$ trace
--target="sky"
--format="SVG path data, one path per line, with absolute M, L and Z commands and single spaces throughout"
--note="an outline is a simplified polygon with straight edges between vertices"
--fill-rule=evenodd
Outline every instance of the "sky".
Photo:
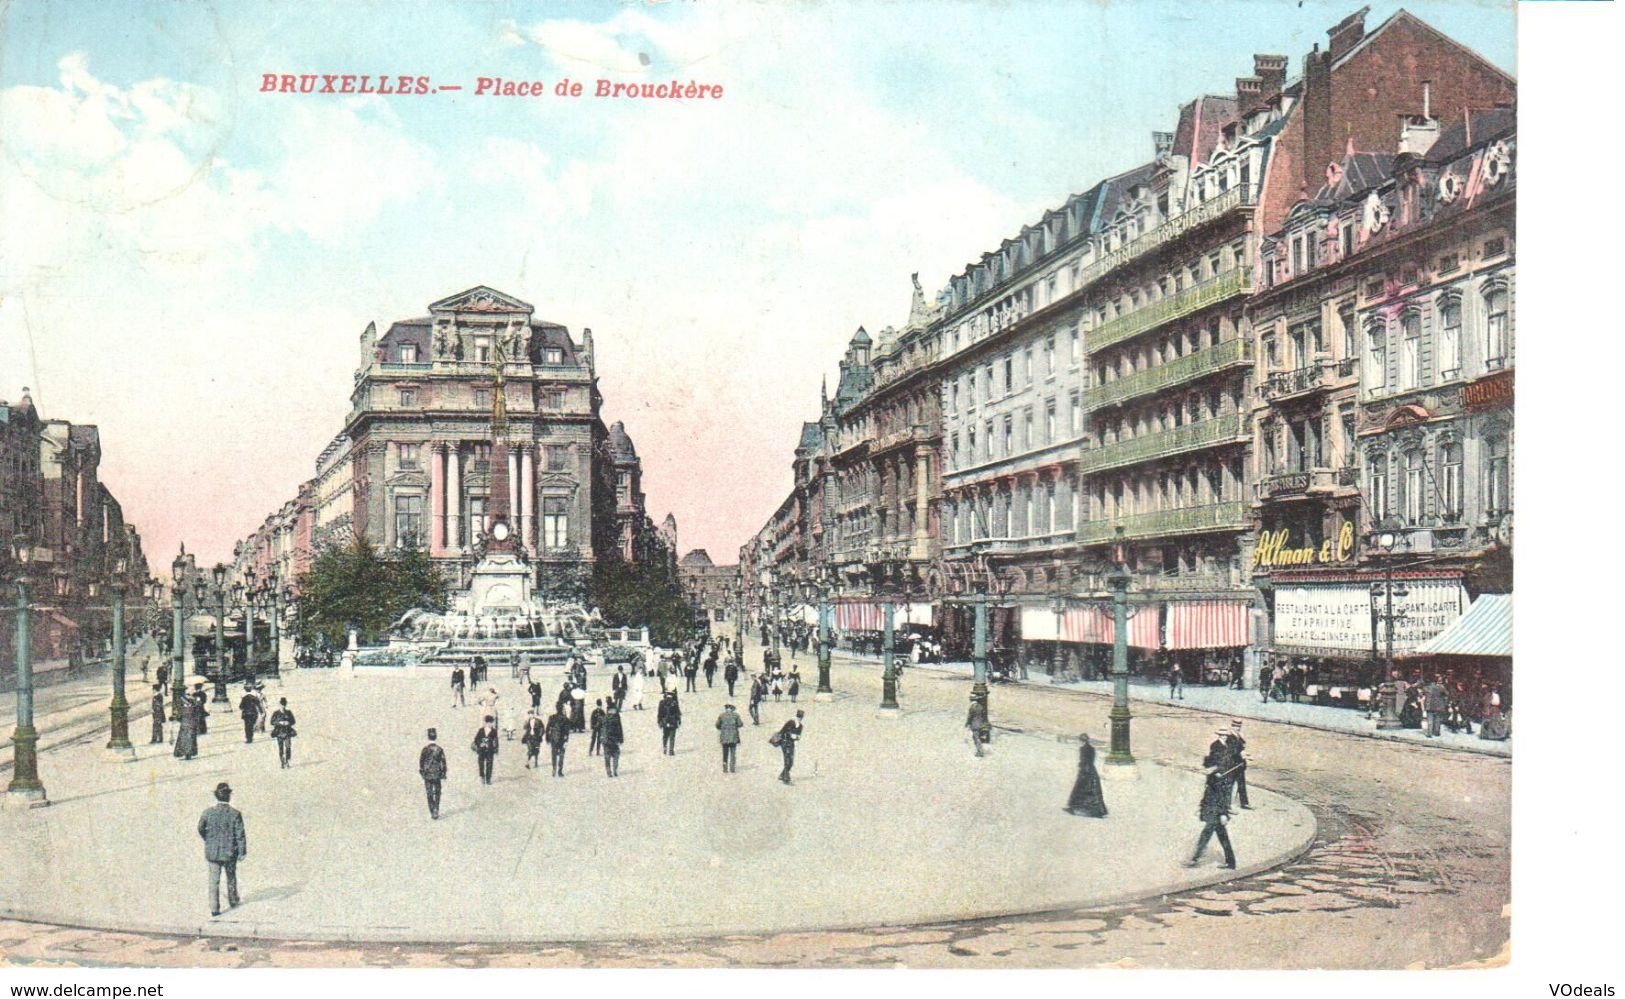
M 789 490 L 791 452 L 852 332 L 905 322 L 914 271 L 929 292 L 1073 192 L 1150 159 L 1152 131 L 1172 130 L 1178 105 L 1201 93 L 1229 93 L 1257 51 L 1289 55 L 1288 75 L 1358 0 L 1162 2 L 726 3 L 695 0 L 461 4 L 12 0 L 0 16 L 0 399 L 16 400 L 26 386 L 43 416 L 100 426 L 103 477 L 143 536 L 153 565 L 166 565 L 180 543 L 212 562 L 293 495 L 346 417 L 362 329 L 425 314 L 428 303 L 481 283 L 535 304 L 538 318 L 594 331 L 605 422 L 624 421 L 639 448 L 650 515 L 676 515 L 680 546 L 729 562 Z M 1503 1 L 1406 4 L 1408 10 L 1515 73 L 1514 9 Z M 430 95 L 264 93 L 266 73 L 428 77 Z M 721 84 L 721 99 L 634 101 L 592 97 L 596 81 Z M 546 82 L 542 98 L 477 95 L 479 77 Z M 1366 23 L 1372 29 L 1400 6 L 1374 2 Z M 580 99 L 552 94 L 561 78 L 585 84 Z

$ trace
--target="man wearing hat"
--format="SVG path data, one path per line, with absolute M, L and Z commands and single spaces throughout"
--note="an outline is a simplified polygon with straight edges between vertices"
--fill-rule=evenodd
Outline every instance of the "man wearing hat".
M 214 791 L 216 803 L 204 812 L 198 824 L 198 832 L 205 844 L 205 854 L 210 870 L 210 894 L 211 916 L 221 915 L 220 896 L 220 877 L 223 870 L 226 876 L 228 905 L 233 908 L 240 904 L 236 870 L 237 862 L 247 855 L 246 833 L 243 818 L 240 812 L 229 804 L 232 792 L 228 783 L 221 781 Z
M 259 716 L 261 709 L 261 702 L 256 696 L 251 683 L 245 688 L 245 692 L 239 703 L 239 713 L 244 727 L 245 743 L 252 744 L 255 734 L 258 729 Z
M 1229 757 L 1226 751 L 1210 752 L 1203 762 L 1206 773 L 1206 782 L 1199 808 L 1199 817 L 1204 825 L 1192 855 L 1185 863 L 1186 868 L 1197 866 L 1210 840 L 1216 836 L 1223 851 L 1226 868 L 1232 869 L 1236 867 L 1235 855 L 1224 823 L 1231 813 L 1229 806 L 1231 778 Z
M 152 725 L 152 733 L 151 744 L 159 745 L 165 743 L 164 728 L 166 719 L 164 689 L 161 683 L 154 686 L 151 715 Z
M 1229 732 L 1225 734 L 1225 745 L 1229 758 L 1229 767 L 1233 769 L 1233 780 L 1240 806 L 1244 809 L 1250 809 L 1246 781 L 1246 762 L 1243 756 L 1246 744 L 1242 734 L 1242 721 L 1234 718 Z
M 607 777 L 618 777 L 618 770 L 621 748 L 624 738 L 624 730 L 618 705 L 612 700 L 607 710 L 601 735 L 601 744 Z
M 427 732 L 428 744 L 420 751 L 419 772 L 424 782 L 429 810 L 432 819 L 438 819 L 442 781 L 447 777 L 447 762 L 444 750 L 436 743 L 437 731 L 431 727 Z
M 492 783 L 494 760 L 500 748 L 500 737 L 494 716 L 487 713 L 481 728 L 477 731 L 471 746 L 477 757 L 479 776 L 482 782 L 488 785 Z
M 804 710 L 797 709 L 794 719 L 787 720 L 778 732 L 770 739 L 770 743 L 776 745 L 781 751 L 784 763 L 783 769 L 779 778 L 782 783 L 791 784 L 791 773 L 794 763 L 796 742 L 802 737 Z
M 722 751 L 723 773 L 736 773 L 737 753 L 743 721 L 732 703 L 727 703 L 716 723 Z

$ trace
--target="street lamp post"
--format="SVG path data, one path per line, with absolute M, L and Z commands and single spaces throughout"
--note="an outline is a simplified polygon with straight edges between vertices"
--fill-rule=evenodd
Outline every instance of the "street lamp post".
M 28 579 L 34 552 L 32 538 L 19 534 L 12 543 L 16 569 L 15 641 L 16 681 L 16 724 L 13 737 L 13 776 L 7 788 L 6 803 L 28 807 L 37 807 L 49 804 L 38 770 L 37 745 L 38 737 L 33 718 L 33 686 Z
M 1393 554 L 1400 542 L 1400 534 L 1389 524 L 1370 534 L 1367 539 L 1371 547 L 1382 554 L 1384 565 L 1384 582 L 1372 585 L 1372 612 L 1383 619 L 1385 627 L 1385 670 L 1377 688 L 1380 714 L 1377 723 L 1378 729 L 1396 729 L 1402 727 L 1398 702 L 1401 695 L 1394 677 L 1394 624 L 1407 616 L 1405 611 L 1395 612 L 1393 601 L 1396 595 L 1402 598 L 1408 596 L 1408 591 L 1401 583 L 1397 589 L 1393 576 Z M 1378 609 L 1379 598 L 1383 607 Z
M 124 578 L 128 567 L 124 558 L 118 558 L 114 562 L 110 586 L 112 598 L 112 697 L 110 707 L 110 738 L 106 749 L 126 757 L 133 752 L 128 730 L 129 708 L 125 690 L 126 670 L 126 657 L 124 637 L 125 583 Z
M 185 575 L 186 565 L 183 556 L 177 556 L 172 565 L 173 581 L 172 596 L 172 714 L 178 719 L 184 706 L 185 686 L 185 645 L 186 641 L 184 613 L 187 591 Z
M 830 601 L 830 580 L 825 567 L 819 566 L 817 581 L 818 615 L 818 648 L 817 652 L 818 678 L 815 701 L 833 701 L 833 691 L 831 683 L 831 635 L 830 620 L 834 611 Z
M 1067 603 L 1064 595 L 1058 592 L 1052 599 L 1051 608 L 1055 616 L 1056 637 L 1054 642 L 1050 673 L 1052 681 L 1063 674 L 1064 666 L 1062 643 L 1062 625 Z
M 1127 627 L 1128 619 L 1127 594 L 1130 578 L 1126 565 L 1123 542 L 1124 528 L 1120 526 L 1116 528 L 1116 542 L 1113 553 L 1113 565 L 1108 577 L 1112 595 L 1114 631 L 1112 674 L 1114 683 L 1114 703 L 1110 713 L 1111 745 L 1105 763 L 1112 766 L 1129 767 L 1134 764 L 1131 749 L 1131 717 L 1128 694 Z
M 218 563 L 211 569 L 215 585 L 217 638 L 213 656 L 213 663 L 215 671 L 212 703 L 226 705 L 229 713 L 229 699 L 226 686 L 225 657 L 225 646 L 226 642 L 225 627 L 227 592 L 225 581 L 227 570 L 223 563 Z
M 881 711 L 887 714 L 899 712 L 899 705 L 897 699 L 897 679 L 895 667 L 895 634 L 894 630 L 895 604 L 888 598 L 882 603 L 883 621 L 883 641 L 882 645 L 883 665 L 883 679 Z

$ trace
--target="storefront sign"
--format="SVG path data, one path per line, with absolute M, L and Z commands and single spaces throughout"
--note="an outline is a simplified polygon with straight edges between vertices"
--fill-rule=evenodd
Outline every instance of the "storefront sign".
M 1395 586 L 1406 594 L 1395 598 L 1394 645 L 1395 652 L 1405 652 L 1415 649 L 1447 628 L 1460 617 L 1468 605 L 1465 591 L 1458 581 L 1409 581 Z M 1386 644 L 1386 624 L 1379 618 L 1378 638 Z M 1385 601 L 1379 608 L 1386 611 Z
M 1467 413 L 1475 413 L 1511 405 L 1514 398 L 1514 376 L 1512 370 L 1504 370 L 1464 386 L 1462 390 L 1463 407 Z
M 1372 644 L 1370 588 L 1357 584 L 1286 587 L 1276 590 L 1274 636 L 1274 644 L 1331 650 L 1351 650 L 1370 649 Z
M 1311 546 L 1292 547 L 1288 530 L 1283 528 L 1273 532 L 1265 531 L 1260 536 L 1254 559 L 1254 568 L 1271 568 L 1348 562 L 1353 556 L 1355 548 L 1354 528 L 1351 521 L 1342 520 L 1335 539 L 1327 539 L 1317 548 Z

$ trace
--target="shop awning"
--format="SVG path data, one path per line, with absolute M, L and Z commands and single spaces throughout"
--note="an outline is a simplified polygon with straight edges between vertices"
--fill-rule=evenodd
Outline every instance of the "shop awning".
M 1512 629 L 1513 607 L 1511 594 L 1482 594 L 1454 623 L 1414 650 L 1414 655 L 1457 655 L 1510 657 L 1512 653 Z
M 1092 604 L 1070 608 L 1062 615 L 1060 640 L 1066 642 L 1113 644 L 1115 640 L 1115 629 L 1112 609 L 1107 605 Z M 1132 604 L 1133 613 L 1128 622 L 1127 645 L 1143 649 L 1158 649 L 1161 643 L 1160 604 Z M 1050 630 L 1053 635 L 1053 614 L 1046 611 L 1051 620 Z M 1034 625 L 1040 625 L 1043 618 L 1035 616 Z M 1022 636 L 1026 637 L 1024 616 Z
M 1241 647 L 1249 644 L 1250 602 L 1238 600 L 1216 600 L 1212 601 L 1173 601 L 1168 604 L 1167 648 L 1174 650 Z
M 1020 609 L 1020 633 L 1023 641 L 1055 641 L 1057 637 L 1057 614 L 1050 609 L 1023 605 Z
M 922 603 L 897 604 L 894 613 L 894 625 L 900 627 L 904 625 L 917 626 L 931 626 L 934 622 L 933 605 Z

